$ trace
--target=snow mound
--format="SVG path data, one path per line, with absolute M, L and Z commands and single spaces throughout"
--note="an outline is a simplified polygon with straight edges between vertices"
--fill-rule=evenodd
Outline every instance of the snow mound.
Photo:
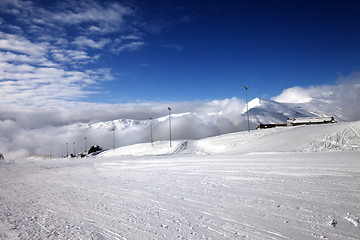
M 144 143 L 123 147 L 103 153 L 102 156 L 132 155 L 136 156 L 151 155 L 186 154 L 226 154 L 278 152 L 318 152 L 345 151 L 349 150 L 360 151 L 360 121 L 358 122 L 345 122 L 333 124 L 275 128 L 259 130 L 248 132 L 240 132 L 222 135 L 198 140 L 172 141 L 172 147 L 170 147 L 168 141 L 161 141 L 153 143 Z
M 206 150 L 200 147 L 197 143 L 197 141 L 191 141 L 187 140 L 189 141 L 185 141 L 182 143 L 180 145 L 174 152 L 174 154 L 209 154 Z

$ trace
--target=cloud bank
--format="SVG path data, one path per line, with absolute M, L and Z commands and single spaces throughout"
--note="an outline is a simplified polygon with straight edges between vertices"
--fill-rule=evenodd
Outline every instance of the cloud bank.
M 354 121 L 360 119 L 360 110 L 359 106 L 360 100 L 360 72 L 356 72 L 346 76 L 340 76 L 337 80 L 338 85 L 329 85 L 311 86 L 306 88 L 302 87 L 295 87 L 283 90 L 283 92 L 278 96 L 272 98 L 272 100 L 283 103 L 290 103 L 306 105 L 308 109 L 313 109 L 315 112 L 321 109 L 329 115 L 335 115 L 345 121 Z
M 173 139 L 198 139 L 238 131 L 247 131 L 246 107 L 245 102 L 234 97 L 230 99 L 207 101 L 177 102 L 159 102 L 116 104 L 100 104 L 69 101 L 61 103 L 67 108 L 50 108 L 31 106 L 18 106 L 12 109 L 2 107 L 0 113 L 0 151 L 9 158 L 19 159 L 27 156 L 31 153 L 53 154 L 57 156 L 65 155 L 68 150 L 70 154 L 74 151 L 79 152 L 92 145 L 97 144 L 107 148 L 113 148 L 113 126 L 117 127 L 115 133 L 116 147 L 142 142 L 150 142 L 150 118 L 152 118 L 153 136 L 154 141 L 169 139 L 168 106 L 172 107 L 172 133 Z M 360 112 L 358 106 L 360 98 L 360 75 L 356 73 L 349 76 L 339 78 L 338 85 L 311 86 L 307 88 L 297 87 L 286 89 L 280 95 L 273 98 L 278 103 L 273 110 L 269 109 L 272 105 L 268 105 L 248 104 L 255 109 L 250 109 L 250 113 L 259 115 L 250 117 L 252 130 L 256 127 L 259 119 L 270 121 L 286 121 L 282 117 L 287 113 L 275 112 L 287 109 L 306 112 L 317 115 L 331 115 L 342 121 L 355 121 L 360 120 Z M 135 119 L 133 120 L 115 120 L 117 119 Z M 56 106 L 62 105 L 59 101 Z
M 116 125 L 115 138 L 117 147 L 142 142 L 150 142 L 150 117 L 152 120 L 154 141 L 169 139 L 168 111 L 167 107 L 171 106 L 173 139 L 198 139 L 238 131 L 247 130 L 246 108 L 245 102 L 234 97 L 230 99 L 207 101 L 177 102 L 158 102 L 115 104 L 100 104 L 72 101 L 57 100 L 56 106 L 66 105 L 58 108 L 29 106 L 16 106 L 10 109 L 2 105 L 0 112 L 0 151 L 9 158 L 19 159 L 27 156 L 31 153 L 53 154 L 57 156 L 65 155 L 68 150 L 70 154 L 74 151 L 79 152 L 85 150 L 85 144 L 89 147 L 95 143 L 109 149 L 113 147 L 113 136 L 112 127 Z M 306 112 L 317 115 L 331 115 L 342 121 L 353 121 L 360 120 L 360 112 L 358 106 L 360 98 L 360 87 L 359 74 L 353 74 L 347 77 L 342 77 L 337 85 L 312 86 L 307 88 L 295 87 L 284 90 L 282 94 L 273 98 L 278 103 L 273 110 L 269 109 L 272 105 L 261 105 L 261 101 L 249 104 L 251 113 L 258 116 L 250 116 L 251 128 L 254 129 L 259 123 L 257 119 L 261 119 L 269 121 L 285 121 L 283 117 L 287 113 L 277 112 L 287 109 Z M 115 119 L 135 119 L 125 121 Z
M 236 98 L 222 100 L 185 102 L 159 103 L 137 103 L 112 105 L 108 104 L 95 104 L 74 102 L 72 106 L 67 102 L 67 108 L 50 109 L 52 108 L 20 107 L 16 109 L 0 110 L 0 130 L 1 134 L 0 141 L 0 151 L 9 158 L 19 159 L 27 156 L 31 153 L 52 154 L 59 156 L 67 154 L 65 148 L 67 142 L 72 154 L 74 142 L 77 152 L 85 149 L 85 136 L 87 140 L 87 146 L 97 144 L 107 148 L 112 148 L 113 144 L 112 119 L 136 119 L 135 124 L 116 129 L 116 147 L 141 142 L 150 142 L 149 118 L 153 118 L 153 126 L 154 140 L 167 140 L 169 135 L 168 116 L 168 105 L 172 108 L 173 139 L 196 139 L 245 129 L 246 124 L 241 116 L 246 103 Z M 102 127 L 95 127 L 97 122 L 110 121 Z

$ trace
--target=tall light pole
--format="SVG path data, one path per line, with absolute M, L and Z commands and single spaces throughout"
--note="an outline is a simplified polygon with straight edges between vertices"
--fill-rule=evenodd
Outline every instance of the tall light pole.
M 170 136 L 170 147 L 172 147 L 172 144 L 171 139 L 172 141 L 171 136 L 171 109 L 172 108 L 168 107 L 169 113 L 169 128 L 170 132 L 169 130 Z
M 66 147 L 67 153 L 66 157 L 68 157 L 69 153 L 68 147 L 68 143 L 66 143 Z
M 150 136 L 151 144 L 153 147 L 153 140 L 152 127 L 152 118 L 149 118 L 150 122 Z
M 247 94 L 248 86 L 243 86 L 243 87 L 245 90 L 246 96 L 246 100 L 247 112 L 247 116 L 248 128 L 248 132 L 250 132 L 249 116 L 248 103 Z
M 75 143 L 74 141 L 73 144 L 74 156 L 76 156 L 76 152 Z
M 112 129 L 113 133 L 113 148 L 115 152 L 115 132 L 116 126 L 114 125 Z
M 84 141 L 85 139 L 85 147 L 84 151 L 87 152 L 87 138 L 85 136 Z

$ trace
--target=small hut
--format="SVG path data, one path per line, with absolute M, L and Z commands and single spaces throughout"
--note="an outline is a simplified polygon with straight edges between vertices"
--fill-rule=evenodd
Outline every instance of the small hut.
M 104 151 L 103 148 L 98 145 L 93 145 L 88 151 L 88 155 L 96 155 Z

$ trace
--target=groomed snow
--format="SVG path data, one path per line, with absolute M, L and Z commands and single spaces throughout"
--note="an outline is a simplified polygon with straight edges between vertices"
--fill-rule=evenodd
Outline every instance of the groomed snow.
M 342 123 L 319 125 L 311 125 L 292 127 L 281 127 L 247 132 L 245 131 L 197 140 L 172 141 L 172 148 L 169 147 L 169 141 L 162 141 L 156 142 L 152 145 L 149 143 L 132 145 L 105 152 L 102 156 L 107 157 L 125 155 L 141 156 L 146 155 L 157 155 L 179 153 L 216 154 L 232 154 L 262 152 L 308 152 L 331 151 L 360 150 L 360 122 L 342 122 Z
M 360 239 L 360 159 L 359 155 L 360 137 L 360 121 L 325 125 L 279 128 L 235 133 L 194 141 L 175 141 L 171 149 L 168 141 L 134 145 L 105 152 L 97 157 L 81 159 L 56 159 L 48 160 L 31 158 L 21 161 L 0 163 L 0 239 L 281 239 Z

